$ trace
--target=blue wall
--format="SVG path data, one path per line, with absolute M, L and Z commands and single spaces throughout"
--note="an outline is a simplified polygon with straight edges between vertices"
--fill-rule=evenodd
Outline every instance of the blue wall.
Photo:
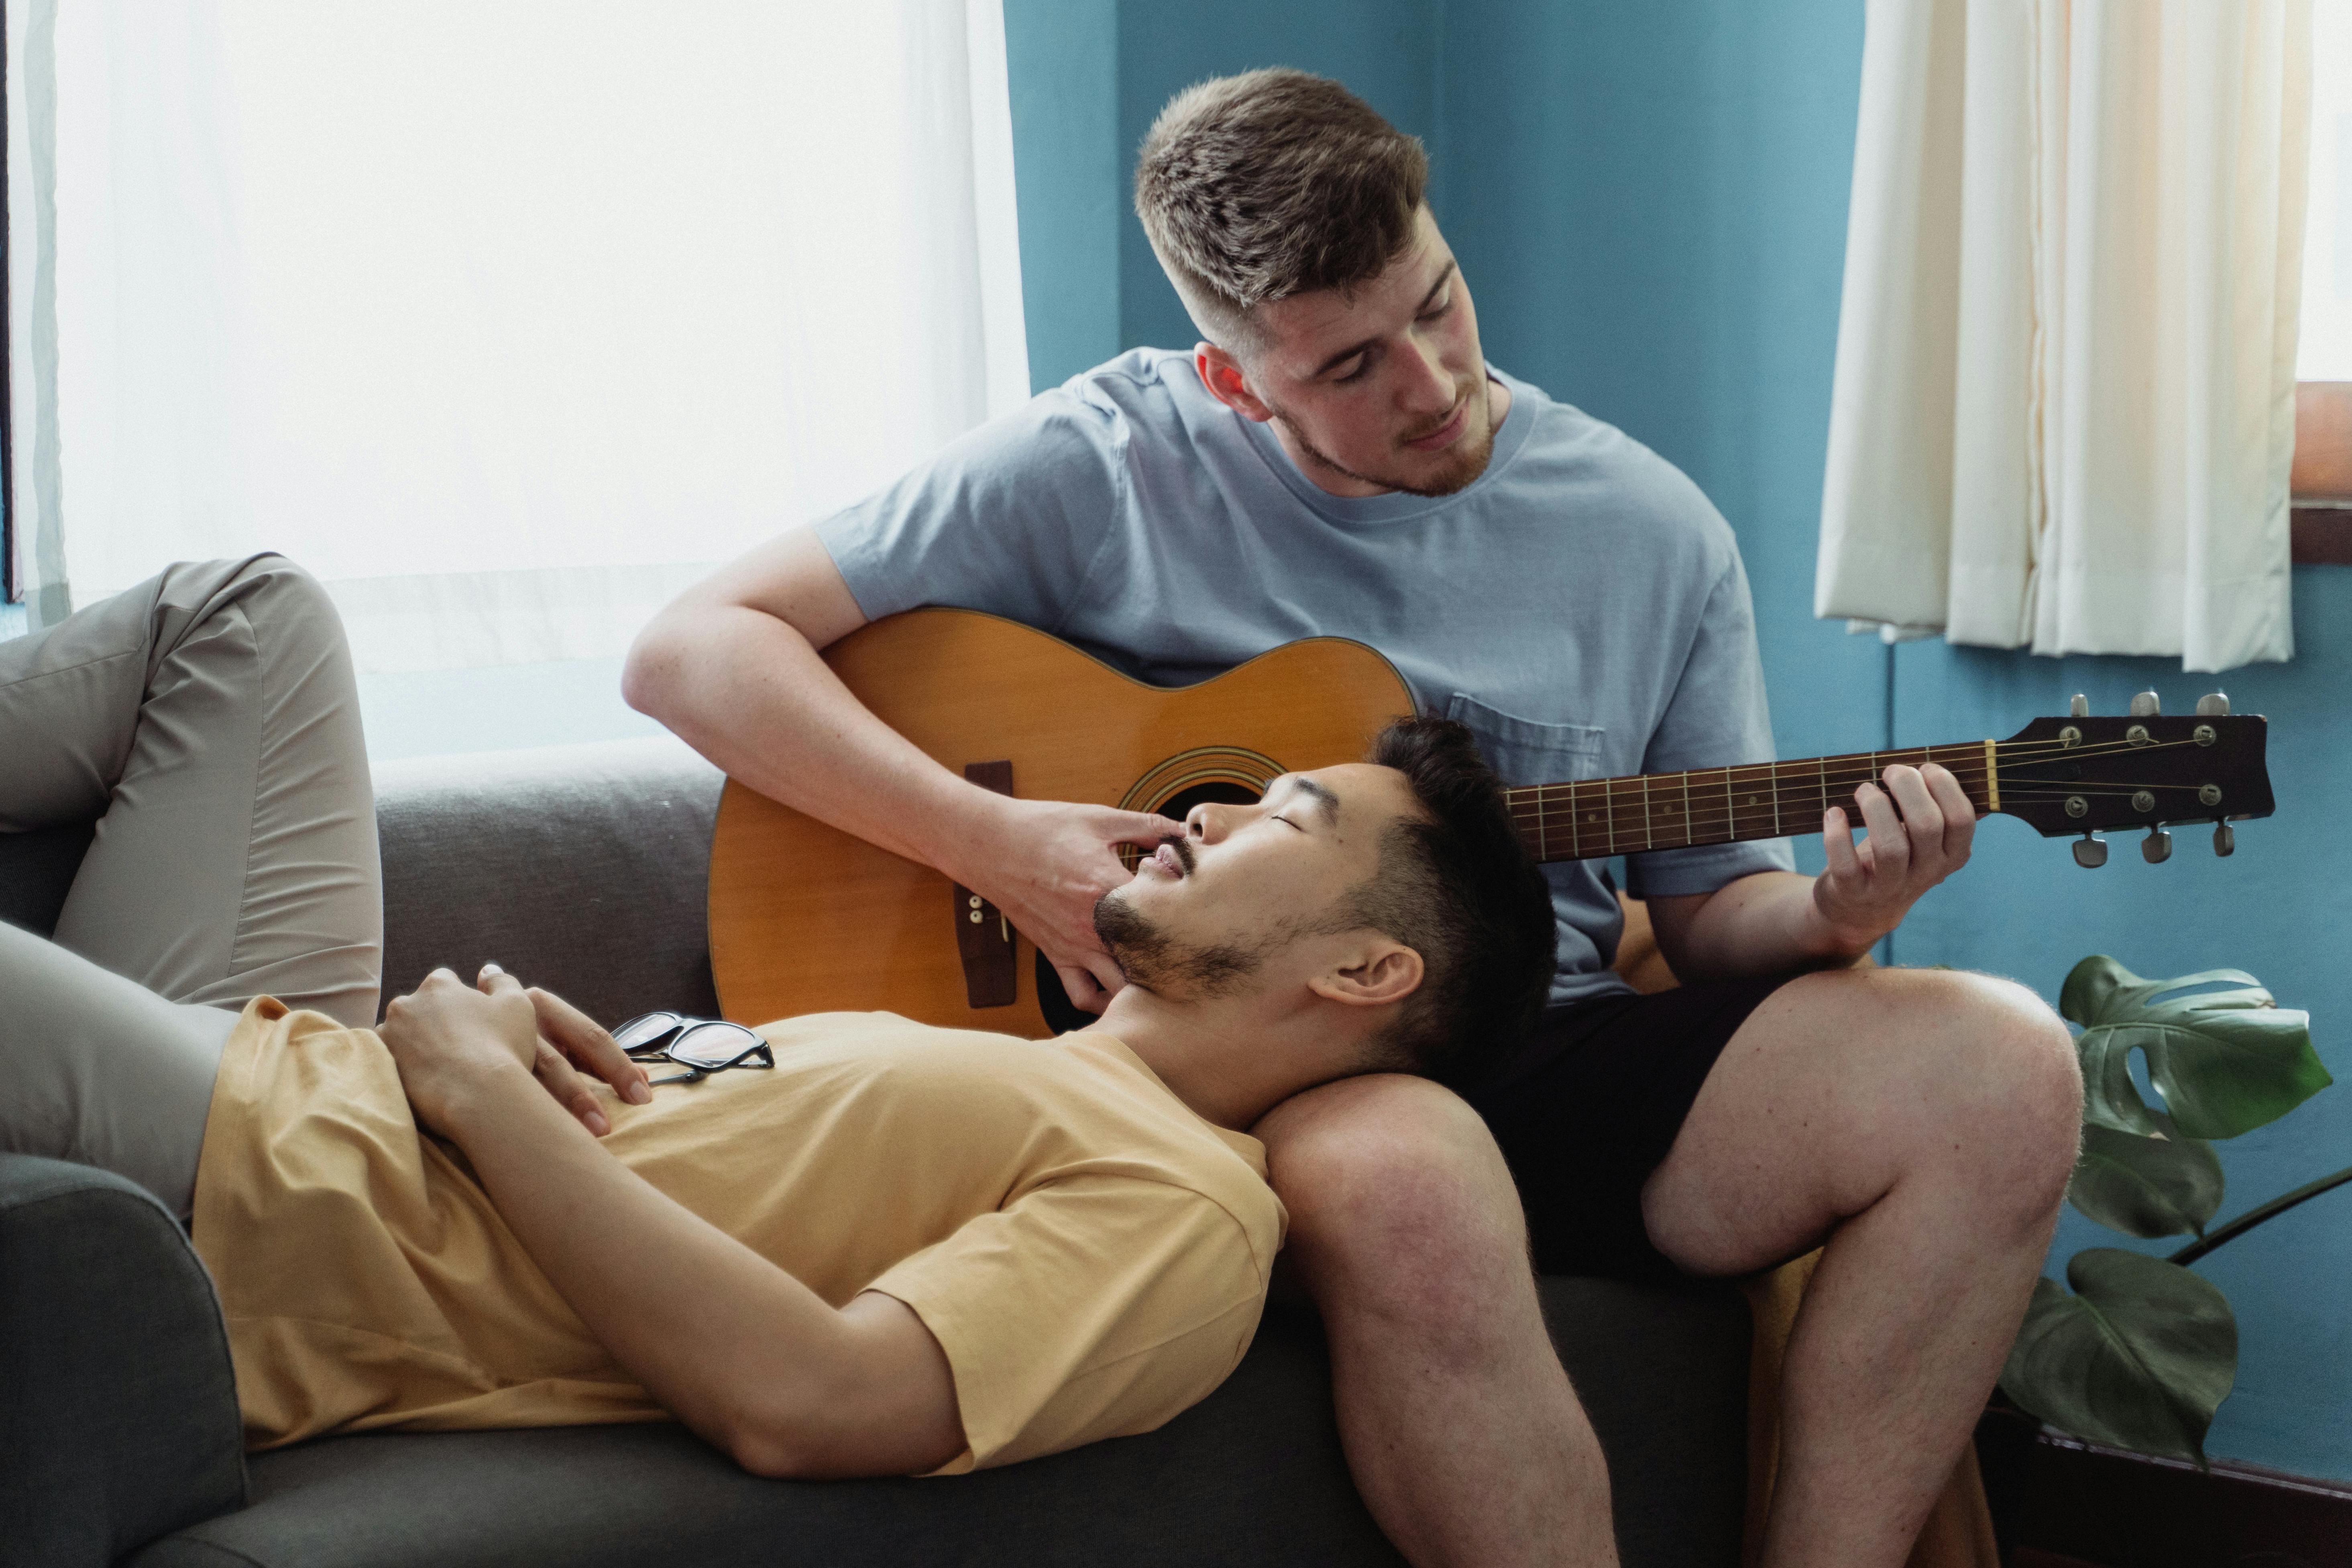
M 1631 432 L 1691 473 L 1737 529 L 1750 574 L 1783 755 L 2006 734 L 2081 689 L 2105 712 L 2152 684 L 2177 712 L 2215 683 L 2147 659 L 2049 659 L 1920 643 L 1890 649 L 1811 618 L 1811 584 L 1857 95 L 1863 9 L 1849 0 L 1696 0 L 1643 7 L 1580 0 L 1300 0 L 1149 5 L 1117 0 L 1006 0 L 1033 376 L 1042 387 L 1130 344 L 1187 345 L 1193 336 L 1131 216 L 1125 184 L 1135 145 L 1166 96 L 1200 77 L 1268 63 L 1338 75 L 1433 150 L 1434 207 L 1478 300 L 1488 357 Z M 2237 857 L 2216 863 L 2200 835 L 2184 832 L 2170 864 L 2149 868 L 2120 839 L 2109 868 L 2093 874 L 2014 821 L 1987 824 L 1975 864 L 1923 904 L 1892 944 L 1903 963 L 1951 963 L 2015 975 L 2052 996 L 2074 958 L 2102 950 L 2148 975 L 2226 964 L 2252 969 L 2291 1006 L 2309 1007 L 2330 1070 L 2352 1083 L 2352 834 L 2326 830 L 2336 768 L 2352 768 L 2352 568 L 2301 568 L 2296 578 L 2297 661 L 2227 677 L 2238 710 L 2268 712 L 2281 817 L 2241 826 Z M 2305 1474 L 2352 1478 L 2352 1191 L 2325 1197 L 2223 1249 L 2200 1268 L 2231 1296 L 2243 1334 L 2240 1384 L 2214 1426 L 2210 1451 Z M 2352 1160 L 2352 1086 L 2223 1148 L 2232 1189 L 2225 1215 Z M 2069 1214 L 2054 1256 L 2118 1239 Z M 1818 839 L 1800 841 L 1801 861 L 1818 865 Z

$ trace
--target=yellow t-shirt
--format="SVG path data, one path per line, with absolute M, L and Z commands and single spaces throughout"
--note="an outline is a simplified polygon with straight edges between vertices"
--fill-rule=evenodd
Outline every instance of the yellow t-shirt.
M 1121 1042 L 1091 1033 L 1043 1041 L 920 1026 L 888 1014 L 832 1014 L 764 1026 L 778 1065 L 659 1088 L 643 1108 L 604 1092 L 611 1152 L 656 1188 L 771 1259 L 836 1307 L 868 1288 L 904 1300 L 935 1334 L 950 1363 L 969 1448 L 941 1473 L 997 1465 L 1156 1427 L 1213 1391 L 1251 1342 L 1285 1223 L 1257 1142 L 1198 1118 Z M 248 1447 L 268 1447 L 333 1431 L 470 1428 L 653 1420 L 667 1414 L 618 1366 L 546 1280 L 451 1148 L 419 1131 L 380 1038 L 263 997 L 249 1005 L 225 1049 L 198 1168 L 192 1236 L 222 1295 Z

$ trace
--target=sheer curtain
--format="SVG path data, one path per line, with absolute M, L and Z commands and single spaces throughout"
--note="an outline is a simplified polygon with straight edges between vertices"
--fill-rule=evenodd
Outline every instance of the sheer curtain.
M 2058 653 L 2177 654 L 2195 671 L 2291 657 L 2288 487 L 2309 97 L 2310 0 L 1872 0 L 1867 12 L 1861 103 L 1815 600 L 1819 615 L 1946 633 L 1951 641 Z
M 914 0 L 825 6 L 716 0 L 26 0 L 10 6 L 16 509 L 41 621 L 140 580 L 173 559 L 279 549 L 330 584 L 364 669 L 422 669 L 614 655 L 654 608 L 717 560 L 854 499 L 1028 391 L 1014 237 L 1011 143 L 999 0 Z

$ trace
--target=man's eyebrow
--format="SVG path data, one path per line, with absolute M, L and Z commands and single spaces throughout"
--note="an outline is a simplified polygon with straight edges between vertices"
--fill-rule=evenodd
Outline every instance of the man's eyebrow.
M 1339 825 L 1339 801 L 1336 794 L 1323 784 L 1302 775 L 1288 775 L 1286 781 L 1297 794 L 1302 795 L 1312 800 L 1328 825 L 1335 829 Z
M 1339 351 L 1326 359 L 1310 374 L 1309 379 L 1321 376 L 1353 356 L 1366 352 L 1380 341 L 1375 335 Z M 1447 264 L 1416 308 L 1416 316 L 1426 309 L 1458 269 L 1458 263 L 1450 258 Z

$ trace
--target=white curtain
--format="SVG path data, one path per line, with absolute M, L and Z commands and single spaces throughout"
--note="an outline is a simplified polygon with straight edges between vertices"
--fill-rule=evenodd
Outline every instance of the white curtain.
M 170 560 L 279 549 L 330 584 L 364 668 L 416 670 L 618 653 L 647 614 L 717 560 L 857 498 L 975 423 L 1027 397 L 999 0 L 862 0 L 858 5 L 643 0 L 24 0 L 10 5 L 16 510 L 43 618 L 142 580 Z
M 1951 641 L 2051 653 L 2179 654 L 2191 671 L 2291 658 L 2288 482 L 2308 123 L 2310 0 L 1872 0 L 1867 11 L 1861 103 L 1817 575 L 1816 613 L 1902 630 L 1943 630 Z

